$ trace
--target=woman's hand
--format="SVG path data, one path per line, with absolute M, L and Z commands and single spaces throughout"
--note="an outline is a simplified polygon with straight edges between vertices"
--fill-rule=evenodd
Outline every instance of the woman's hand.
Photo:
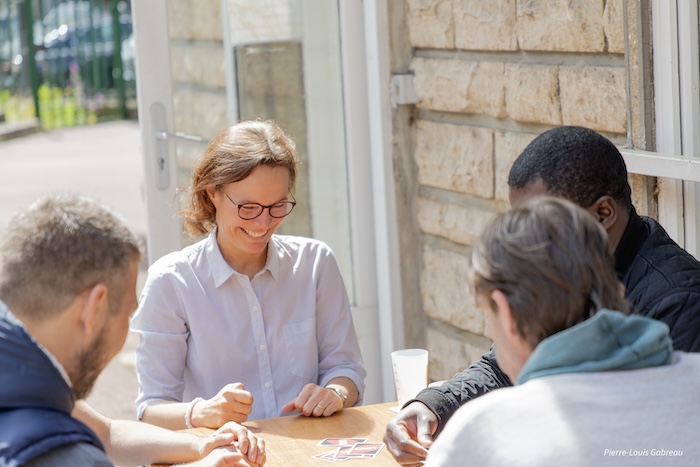
M 200 426 L 217 429 L 229 421 L 240 423 L 246 420 L 252 409 L 253 397 L 251 393 L 245 390 L 243 383 L 234 383 L 224 386 L 215 396 L 210 399 L 200 401 L 194 405 L 191 418 L 193 426 Z
M 287 412 L 291 412 L 295 410 L 306 416 L 313 416 L 318 417 L 325 416 L 329 416 L 343 409 L 344 400 L 335 392 L 336 391 L 311 383 L 305 385 L 297 397 L 293 400 L 289 402 L 283 407 L 283 411 Z

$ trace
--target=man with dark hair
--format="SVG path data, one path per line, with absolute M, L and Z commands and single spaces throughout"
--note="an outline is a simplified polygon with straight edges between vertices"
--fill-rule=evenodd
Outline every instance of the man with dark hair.
M 531 193 L 545 191 L 549 194 L 567 199 L 585 208 L 592 208 L 605 194 L 613 199 L 623 211 L 630 213 L 633 209 L 626 165 L 623 158 L 613 143 L 593 130 L 581 127 L 565 126 L 546 131 L 533 140 L 514 162 L 509 173 L 508 184 L 511 191 L 511 203 L 520 201 L 512 199 L 513 191 Z
M 700 384 L 700 355 L 673 351 L 668 325 L 656 320 L 627 313 L 623 287 L 616 275 L 605 229 L 580 207 L 559 197 L 536 197 L 497 217 L 488 225 L 472 250 L 472 283 L 476 301 L 488 322 L 489 334 L 494 340 L 498 364 L 516 386 L 492 392 L 459 409 L 430 450 L 425 466 L 477 465 L 482 466 L 549 466 L 654 465 L 667 464 L 695 466 L 700 462 L 700 449 L 695 434 L 700 424 L 687 410 L 700 404 L 700 396 L 692 388 Z
M 114 458 L 127 463 L 180 462 L 206 457 L 201 462 L 187 465 L 247 465 L 233 441 L 240 441 L 249 459 L 264 464 L 264 443 L 257 445 L 255 436 L 237 424 L 206 438 L 199 438 L 191 434 L 177 433 L 140 422 L 111 420 L 101 416 L 80 400 L 88 395 L 99 374 L 123 345 L 129 328 L 129 317 L 137 306 L 136 287 L 140 249 L 139 240 L 118 215 L 90 199 L 74 195 L 49 195 L 36 202 L 27 210 L 14 217 L 0 239 L 0 466 L 112 466 L 104 450 Z
M 648 217 L 638 215 L 633 207 L 624 159 L 614 144 L 593 130 L 581 127 L 565 126 L 544 132 L 532 141 L 513 163 L 508 180 L 511 205 L 515 207 L 534 195 L 547 194 L 565 198 L 585 208 L 607 231 L 610 248 L 614 253 L 615 269 L 626 289 L 626 297 L 633 313 L 661 320 L 669 326 L 675 350 L 700 352 L 700 263 L 671 239 L 658 222 Z M 427 449 L 453 414 L 465 403 L 491 390 L 512 385 L 510 379 L 499 368 L 492 349 L 477 362 L 441 385 L 421 391 L 414 400 L 408 402 L 387 427 L 384 442 L 400 464 L 416 465 L 427 456 Z

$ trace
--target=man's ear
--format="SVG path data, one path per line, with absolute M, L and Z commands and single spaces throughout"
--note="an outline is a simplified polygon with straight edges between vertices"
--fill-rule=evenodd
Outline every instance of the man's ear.
M 491 297 L 496 307 L 497 320 L 498 320 L 504 332 L 508 335 L 514 337 L 519 337 L 516 322 L 512 314 L 512 311 L 506 295 L 501 291 L 495 288 L 491 293 Z
M 99 283 L 84 292 L 86 295 L 80 315 L 82 327 L 87 335 L 92 335 L 101 329 L 101 325 L 109 312 L 108 295 L 108 287 L 103 283 Z
M 612 197 L 608 195 L 604 195 L 595 201 L 589 210 L 602 225 L 608 231 L 616 222 L 618 214 L 617 204 Z

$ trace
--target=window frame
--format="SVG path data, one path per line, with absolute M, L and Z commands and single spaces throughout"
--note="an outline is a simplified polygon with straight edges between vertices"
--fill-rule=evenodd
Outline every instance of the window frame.
M 655 151 L 644 151 L 621 148 L 630 173 L 658 177 L 659 220 L 671 237 L 697 258 L 700 244 L 700 217 L 696 212 L 700 202 L 700 160 L 697 156 L 700 145 L 700 95 L 698 91 L 700 80 L 700 65 L 698 41 L 698 3 L 681 0 L 651 0 L 651 29 L 652 33 L 655 139 Z

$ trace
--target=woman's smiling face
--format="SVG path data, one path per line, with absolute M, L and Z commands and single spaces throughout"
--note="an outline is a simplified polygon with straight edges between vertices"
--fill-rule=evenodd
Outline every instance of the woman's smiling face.
M 285 167 L 260 165 L 253 169 L 249 176 L 242 180 L 222 185 L 220 189 L 212 188 L 208 190 L 209 196 L 216 209 L 217 239 L 224 257 L 237 270 L 237 263 L 255 261 L 265 261 L 267 244 L 284 219 L 271 217 L 269 209 L 265 209 L 258 217 L 248 220 L 242 219 L 239 215 L 239 207 L 235 204 L 256 203 L 266 207 L 290 199 L 289 190 L 289 172 Z

